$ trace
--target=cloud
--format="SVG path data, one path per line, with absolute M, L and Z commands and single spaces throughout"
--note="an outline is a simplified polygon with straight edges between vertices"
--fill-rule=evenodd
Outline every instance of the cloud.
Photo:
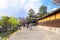
M 31 0 L 27 1 L 27 2 L 24 6 L 24 7 L 27 11 L 31 8 L 32 8 L 36 11 L 34 12 L 38 12 L 38 8 L 42 5 L 42 0 Z
M 24 10 L 25 10 L 24 13 L 27 13 L 30 8 L 32 8 L 36 11 L 34 12 L 38 12 L 38 8 L 42 5 L 42 0 L 0 0 L 0 16 L 5 16 L 3 15 L 10 16 L 17 16 L 18 15 L 19 17 L 23 11 Z M 21 9 L 22 11 L 21 13 Z
M 3 8 L 1 9 L 6 9 L 8 6 L 7 0 L 0 0 L 0 9 Z

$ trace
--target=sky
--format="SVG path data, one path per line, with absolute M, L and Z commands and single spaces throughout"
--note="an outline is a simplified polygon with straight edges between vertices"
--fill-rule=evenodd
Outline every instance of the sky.
M 19 18 L 17 17 L 26 17 L 28 14 L 28 12 L 30 8 L 35 9 L 33 10 L 37 13 L 39 9 L 39 7 L 43 5 L 47 6 L 47 12 L 50 12 L 52 9 L 59 8 L 59 6 L 55 5 L 52 4 L 52 0 L 0 0 L 0 17 L 3 16 L 7 16 L 11 17 L 10 16 Z

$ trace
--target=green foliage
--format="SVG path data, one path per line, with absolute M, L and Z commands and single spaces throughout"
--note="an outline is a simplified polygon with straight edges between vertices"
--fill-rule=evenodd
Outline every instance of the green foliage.
M 39 9 L 39 13 L 38 11 L 37 16 L 39 18 L 45 15 L 46 13 L 47 15 L 47 7 L 43 5 L 43 7 L 42 5 Z
M 32 19 L 29 17 L 26 18 L 28 22 L 29 21 Z
M 15 19 L 17 18 L 11 17 L 10 17 L 8 21 L 9 23 L 12 27 L 12 29 L 18 25 L 19 24 L 19 20 Z
M 30 21 L 33 17 L 34 19 L 35 13 L 33 9 L 32 9 L 30 9 L 28 15 L 27 20 Z
M 3 24 L 1 20 L 0 21 L 0 26 L 4 25 Z
M 43 13 L 41 14 L 47 13 L 47 7 L 43 5 L 43 7 L 42 5 L 39 9 L 39 13 Z
M 2 16 L 1 22 L 2 20 L 3 25 L 7 23 L 9 18 L 6 16 Z
M 2 29 L 7 31 L 3 32 L 3 30 L 0 34 L 0 35 L 2 38 L 8 36 L 12 33 L 16 31 L 18 29 L 17 26 L 18 25 L 19 25 L 20 20 L 19 20 L 14 17 L 12 17 L 2 16 L 1 20 L 0 21 L 0 26 L 4 25 L 4 27 Z
M 17 27 L 18 24 L 19 26 L 20 21 L 14 17 L 12 17 L 2 16 L 0 23 L 1 27 L 3 25 L 5 30 L 11 30 L 12 28 L 12 30 L 16 27 Z

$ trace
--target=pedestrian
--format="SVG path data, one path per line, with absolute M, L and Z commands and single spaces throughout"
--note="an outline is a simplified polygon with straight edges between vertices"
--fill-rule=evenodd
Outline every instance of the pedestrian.
M 30 22 L 29 27 L 31 31 L 32 29 L 32 24 Z
M 29 27 L 27 23 L 27 25 L 27 30 Z
M 25 26 L 28 30 L 28 24 L 25 24 Z

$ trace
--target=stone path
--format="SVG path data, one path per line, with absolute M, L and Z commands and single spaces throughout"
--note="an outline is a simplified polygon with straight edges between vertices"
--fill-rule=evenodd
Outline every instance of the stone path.
M 37 27 L 33 27 L 33 29 L 32 30 L 24 28 L 22 28 L 21 32 L 16 33 L 15 35 L 7 39 L 10 40 L 60 40 L 60 35 L 54 34 L 56 33 L 49 32 L 45 30 L 39 29 Z

